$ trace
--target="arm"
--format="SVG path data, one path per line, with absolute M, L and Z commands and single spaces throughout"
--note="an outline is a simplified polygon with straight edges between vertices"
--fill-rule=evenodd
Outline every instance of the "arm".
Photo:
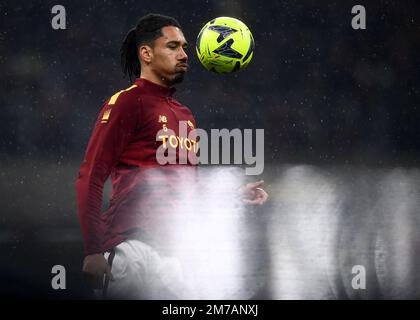
M 128 143 L 136 127 L 137 118 L 136 113 L 139 106 L 131 106 L 130 101 L 122 96 L 113 105 L 105 104 L 100 113 L 88 145 L 85 157 L 81 165 L 76 185 L 79 218 L 84 244 L 84 253 L 86 257 L 84 263 L 83 270 L 90 274 L 98 274 L 107 272 L 107 264 L 102 255 L 102 243 L 104 231 L 104 226 L 101 217 L 101 211 L 104 183 L 109 176 L 112 169 L 117 162 L 122 152 Z M 107 121 L 103 120 L 111 109 Z

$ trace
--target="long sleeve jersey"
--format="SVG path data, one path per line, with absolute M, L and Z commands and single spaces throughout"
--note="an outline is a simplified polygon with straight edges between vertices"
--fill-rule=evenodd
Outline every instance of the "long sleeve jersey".
M 155 203 L 164 196 L 174 192 L 177 183 L 185 177 L 181 171 L 194 169 L 183 152 L 187 150 L 196 152 L 197 146 L 194 139 L 189 138 L 189 132 L 195 128 L 196 123 L 191 111 L 173 98 L 174 89 L 163 87 L 139 77 L 132 86 L 113 95 L 103 106 L 96 121 L 76 183 L 79 217 L 84 244 L 84 255 L 104 252 L 126 239 L 127 232 L 147 227 L 147 220 L 144 216 L 145 212 L 157 209 L 149 205 L 151 201 Z M 173 150 L 178 164 L 187 162 L 185 166 L 175 165 L 160 166 L 155 155 L 159 149 L 168 152 Z M 112 182 L 112 191 L 109 208 L 101 213 L 104 184 L 110 175 Z M 163 178 L 161 174 L 150 174 L 155 167 L 166 172 Z M 187 123 L 187 130 L 180 130 L 180 120 Z M 184 162 L 179 161 L 184 156 Z

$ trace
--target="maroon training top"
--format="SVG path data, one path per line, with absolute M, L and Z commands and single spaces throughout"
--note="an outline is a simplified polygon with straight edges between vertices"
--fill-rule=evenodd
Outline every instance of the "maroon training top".
M 80 169 L 76 184 L 79 216 L 84 244 L 84 255 L 104 252 L 125 240 L 130 231 L 148 227 L 144 212 L 157 209 L 151 203 L 162 202 L 162 195 L 170 195 L 175 193 L 179 181 L 186 178 L 184 170 L 196 171 L 189 161 L 186 166 L 174 165 L 160 166 L 156 159 L 156 152 L 159 147 L 175 149 L 177 161 L 184 156 L 178 150 L 185 149 L 196 151 L 195 141 L 187 136 L 197 124 L 189 109 L 175 100 L 172 95 L 175 90 L 161 86 L 139 77 L 132 86 L 113 95 L 104 105 L 99 114 Z M 112 181 L 112 191 L 110 205 L 106 212 L 101 213 L 103 186 L 110 174 Z M 187 121 L 187 134 L 179 131 L 180 121 Z M 155 169 L 166 172 L 162 179 L 162 174 L 150 174 Z M 157 140 L 157 133 L 162 130 L 168 133 Z M 164 212 L 168 211 L 167 205 Z

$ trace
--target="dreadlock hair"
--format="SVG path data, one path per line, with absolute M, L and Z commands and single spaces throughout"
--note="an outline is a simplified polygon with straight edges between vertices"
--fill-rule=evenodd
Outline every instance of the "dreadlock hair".
M 181 29 L 181 27 L 177 20 L 168 16 L 157 14 L 148 14 L 138 20 L 136 27 L 131 29 L 126 36 L 123 42 L 120 50 L 121 58 L 121 65 L 124 76 L 128 75 L 131 81 L 133 75 L 135 77 L 140 77 L 140 63 L 138 55 L 138 47 L 145 44 L 152 46 L 156 39 L 162 36 L 161 29 L 166 26 L 175 26 Z

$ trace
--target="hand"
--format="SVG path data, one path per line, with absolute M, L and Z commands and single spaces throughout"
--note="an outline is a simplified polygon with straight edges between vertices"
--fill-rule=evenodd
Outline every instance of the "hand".
M 111 267 L 105 258 L 102 254 L 93 254 L 85 257 L 82 270 L 91 286 L 95 289 L 103 289 L 103 278 L 105 274 L 106 274 L 112 282 L 114 279 L 111 272 Z
M 268 198 L 268 194 L 261 188 L 260 187 L 264 182 L 265 181 L 261 180 L 260 181 L 249 183 L 239 189 L 247 198 L 242 200 L 245 203 L 251 205 L 258 205 L 256 204 L 262 205 Z

